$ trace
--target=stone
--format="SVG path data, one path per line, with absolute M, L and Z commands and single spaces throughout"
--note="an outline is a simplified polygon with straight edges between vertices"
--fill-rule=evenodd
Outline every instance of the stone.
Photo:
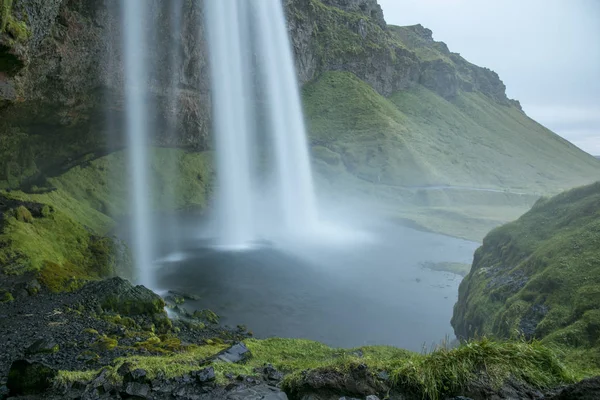
M 284 379 L 284 374 L 278 371 L 270 364 L 268 364 L 264 367 L 263 368 L 262 373 L 265 380 L 270 381 L 278 382 Z
M 217 354 L 216 357 L 219 360 L 229 363 L 237 363 L 243 361 L 251 356 L 250 350 L 246 347 L 244 343 L 240 342 L 235 344 L 229 348 Z
M 380 400 L 378 396 L 374 395 L 370 395 L 366 397 L 366 400 Z
M 566 387 L 561 390 L 555 395 L 546 397 L 549 400 L 595 400 L 600 399 L 600 376 L 597 377 L 586 379 L 572 385 Z
M 215 372 L 213 367 L 209 367 L 202 370 L 192 373 L 192 376 L 195 376 L 197 382 L 202 383 L 211 382 L 215 380 L 216 376 L 215 377 Z
M 143 384 L 136 382 L 130 382 L 126 384 L 125 392 L 126 394 L 135 398 L 139 398 L 144 399 L 148 398 L 148 394 L 150 393 L 150 386 L 147 384 Z
M 27 355 L 44 354 L 51 354 L 55 353 L 59 351 L 59 345 L 51 338 L 44 338 L 38 340 L 28 347 L 25 352 Z
M 27 282 L 26 286 L 26 290 L 30 296 L 37 294 L 41 289 L 41 285 L 37 279 L 32 279 L 31 281 Z
M 52 381 L 58 374 L 57 370 L 43 363 L 22 359 L 14 361 L 11 365 L 6 386 L 8 387 L 11 395 L 26 395 L 39 394 L 44 392 L 52 386 Z

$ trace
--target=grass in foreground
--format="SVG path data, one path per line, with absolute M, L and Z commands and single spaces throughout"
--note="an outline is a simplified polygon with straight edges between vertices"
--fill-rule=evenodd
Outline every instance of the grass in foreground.
M 354 366 L 365 363 L 373 374 L 383 370 L 390 374 L 394 386 L 412 390 L 430 399 L 437 400 L 445 394 L 456 393 L 470 382 L 483 376 L 493 385 L 500 385 L 510 376 L 537 388 L 548 388 L 575 381 L 577 376 L 562 363 L 554 351 L 538 342 L 527 343 L 522 341 L 500 342 L 484 339 L 468 342 L 454 349 L 440 348 L 428 354 L 419 354 L 392 347 L 372 346 L 353 349 L 335 349 L 310 340 L 273 338 L 264 340 L 250 339 L 245 342 L 253 355 L 245 364 L 232 364 L 213 362 L 219 384 L 226 382 L 225 374 L 253 375 L 255 369 L 268 363 L 286 374 L 283 385 L 287 392 L 294 392 L 302 383 L 302 370 L 348 372 Z M 138 356 L 118 360 L 109 368 L 116 380 L 115 372 L 124 361 L 133 363 L 135 367 L 145 369 L 151 379 L 160 372 L 167 377 L 178 376 L 204 367 L 206 359 L 223 349 L 225 345 L 208 345 L 199 347 L 193 346 L 187 351 L 165 356 Z M 57 379 L 58 384 L 91 378 L 99 371 L 88 371 L 80 372 L 62 371 Z

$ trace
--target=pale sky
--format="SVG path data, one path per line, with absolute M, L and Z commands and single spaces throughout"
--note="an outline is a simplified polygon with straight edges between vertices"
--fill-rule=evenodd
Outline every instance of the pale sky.
M 507 87 L 508 97 L 520 100 L 525 112 L 536 120 L 590 153 L 600 156 L 600 0 L 377 0 L 383 9 L 388 24 L 403 25 L 413 25 L 419 23 L 433 31 L 434 40 L 446 42 L 451 51 L 459 53 L 470 62 L 496 71 Z

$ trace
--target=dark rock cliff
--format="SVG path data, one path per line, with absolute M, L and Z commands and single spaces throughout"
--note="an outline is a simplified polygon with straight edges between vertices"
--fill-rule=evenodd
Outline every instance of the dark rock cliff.
M 59 172 L 86 159 L 122 146 L 123 106 L 123 77 L 120 57 L 121 31 L 117 1 L 65 0 L 3 0 L 0 37 L 0 187 L 14 187 L 36 182 L 40 177 Z M 431 31 L 419 26 L 398 33 L 402 28 L 387 29 L 381 8 L 375 0 L 284 0 L 300 82 L 305 83 L 331 70 L 352 72 L 385 96 L 420 83 L 449 99 L 459 90 L 478 90 L 504 104 L 508 104 L 502 83 L 493 71 L 474 66 L 432 39 Z M 202 150 L 210 147 L 210 90 L 207 51 L 202 28 L 202 2 L 151 0 L 151 13 L 146 17 L 151 46 L 147 62 L 157 66 L 148 83 L 151 95 L 148 100 L 156 109 L 149 123 L 156 128 L 156 144 Z M 184 6 L 179 33 L 172 29 L 171 7 Z M 430 51 L 429 46 L 442 56 L 422 57 L 421 51 Z M 406 43 L 414 40 L 409 34 L 419 38 L 412 46 Z

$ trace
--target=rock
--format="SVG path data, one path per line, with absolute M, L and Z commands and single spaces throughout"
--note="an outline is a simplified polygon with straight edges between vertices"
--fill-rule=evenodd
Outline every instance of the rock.
M 165 304 L 162 298 L 150 290 L 140 285 L 134 286 L 126 280 L 118 277 L 114 277 L 106 280 L 90 283 L 82 289 L 82 293 L 88 294 L 96 298 L 104 310 L 109 310 L 126 316 L 165 314 L 164 308 Z
M 377 375 L 378 379 L 382 380 L 383 381 L 388 381 L 390 378 L 390 374 L 385 371 L 380 371 Z
M 192 376 L 196 378 L 197 382 L 202 383 L 210 382 L 214 381 L 216 377 L 215 376 L 214 368 L 213 367 L 209 367 L 202 370 L 198 371 L 192 373 Z
M 9 394 L 9 389 L 5 385 L 1 385 L 3 386 L 0 386 L 0 400 L 3 400 L 7 398 Z
M 44 354 L 51 354 L 55 353 L 59 351 L 59 345 L 51 338 L 44 338 L 39 340 L 38 340 L 28 347 L 25 352 L 27 355 Z
M 133 381 L 142 383 L 147 381 L 147 372 L 143 369 L 137 368 L 129 373 L 129 374 L 124 378 L 130 380 L 128 381 Z
M 237 363 L 243 361 L 251 356 L 250 350 L 246 347 L 244 343 L 240 342 L 235 344 L 229 348 L 217 354 L 216 357 L 219 360 L 229 363 Z
M 41 289 L 41 285 L 37 279 L 32 279 L 31 281 L 27 282 L 26 286 L 26 290 L 30 296 L 32 296 L 38 293 Z
M 600 376 L 598 376 L 593 378 L 587 379 L 559 390 L 557 394 L 547 397 L 547 400 L 596 400 L 600 399 Z
M 366 397 L 366 400 L 380 400 L 379 397 L 378 397 L 374 395 L 370 395 Z
M 288 398 L 286 394 L 278 388 L 273 387 L 264 385 L 258 385 L 250 388 L 238 388 L 227 395 L 226 399 L 229 400 L 287 400 Z
M 150 386 L 147 384 L 143 384 L 136 382 L 130 382 L 126 384 L 125 392 L 126 394 L 135 398 L 139 398 L 144 399 L 148 398 L 148 394 L 150 393 Z
M 169 290 L 169 292 L 168 293 L 174 296 L 182 298 L 186 300 L 197 301 L 201 299 L 200 296 L 195 295 L 183 292 L 173 290 Z
M 303 398 L 301 396 L 312 395 L 314 399 L 333 399 L 332 393 L 344 394 L 348 397 L 359 397 L 364 398 L 375 393 L 388 393 L 391 388 L 384 382 L 380 380 L 370 372 L 366 365 L 362 364 L 355 367 L 351 368 L 349 372 L 343 373 L 334 369 L 329 370 L 325 369 L 311 370 L 302 375 L 301 379 L 295 386 L 294 390 L 296 397 Z
M 272 381 L 277 382 L 282 381 L 284 377 L 283 373 L 280 372 L 275 369 L 271 364 L 267 364 L 264 368 L 263 366 L 262 372 L 263 376 L 266 381 Z
M 13 362 L 10 368 L 6 386 L 8 387 L 11 395 L 24 395 L 39 394 L 44 392 L 52 386 L 52 381 L 58 374 L 57 370 L 43 363 L 22 359 Z

